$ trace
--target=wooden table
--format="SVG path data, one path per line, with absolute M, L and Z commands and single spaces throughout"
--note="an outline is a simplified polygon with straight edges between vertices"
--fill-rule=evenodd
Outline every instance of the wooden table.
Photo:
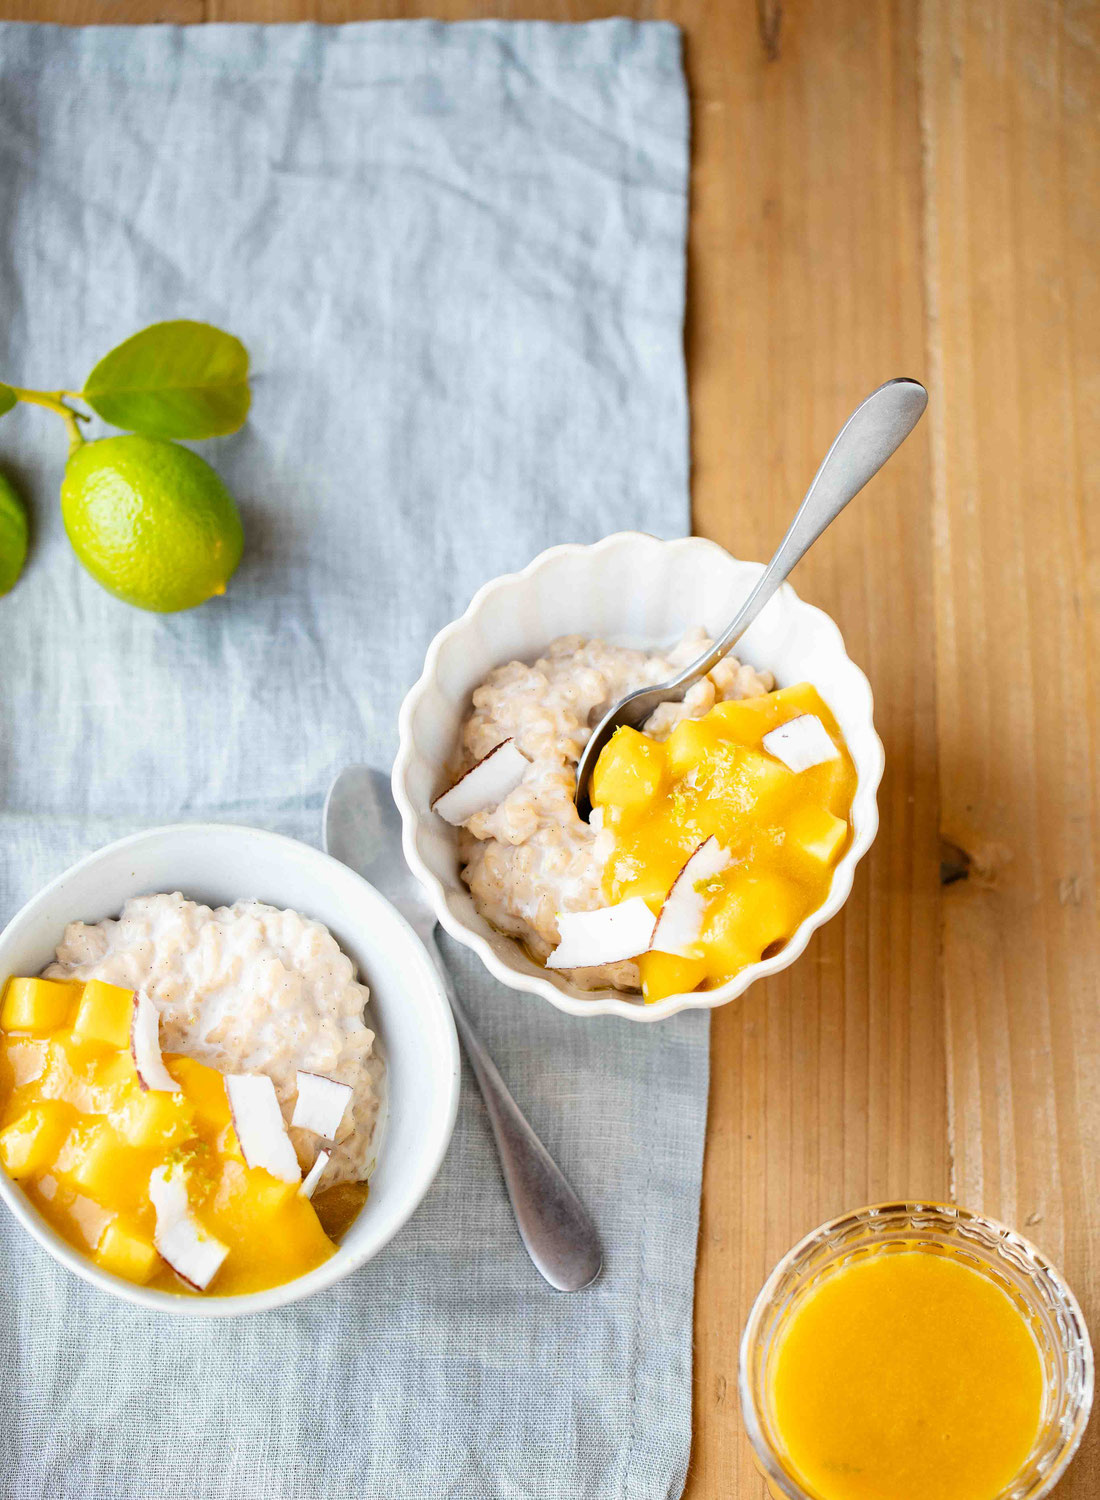
M 736 1349 L 746 1310 L 771 1265 L 804 1230 L 851 1206 L 904 1195 L 954 1199 L 1017 1225 L 1062 1266 L 1100 1335 L 1100 950 L 1096 918 L 1100 782 L 1100 443 L 1099 7 L 1084 0 L 667 0 L 603 5 L 596 0 L 435 0 L 0 0 L 0 17 L 60 21 L 344 20 L 402 16 L 586 19 L 617 12 L 672 19 L 684 27 L 694 109 L 689 348 L 696 527 L 746 557 L 767 557 L 841 418 L 877 382 L 902 372 L 923 379 L 933 395 L 929 415 L 895 461 L 800 567 L 797 589 L 832 614 L 874 686 L 889 766 L 881 796 L 882 830 L 847 906 L 792 969 L 716 1014 L 696 1312 L 695 1433 L 689 1500 L 756 1500 L 764 1493 L 739 1428 Z M 1100 1495 L 1100 1423 L 1095 1422 L 1058 1500 Z

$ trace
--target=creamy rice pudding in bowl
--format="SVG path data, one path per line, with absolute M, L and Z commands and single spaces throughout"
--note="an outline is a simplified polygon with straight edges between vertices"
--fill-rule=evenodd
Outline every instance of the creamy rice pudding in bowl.
M 730 655 L 679 703 L 663 704 L 639 732 L 621 729 L 604 750 L 593 781 L 594 819 L 583 824 L 573 808 L 574 768 L 589 731 L 611 704 L 632 689 L 664 680 L 700 654 L 709 635 L 724 627 L 763 569 L 699 538 L 670 541 L 622 532 L 594 545 L 551 548 L 523 571 L 486 584 L 462 617 L 435 637 L 423 673 L 402 707 L 393 789 L 403 817 L 405 853 L 446 929 L 479 954 L 495 977 L 581 1017 L 609 1013 L 648 1022 L 688 1007 L 714 1007 L 796 960 L 816 928 L 841 907 L 877 827 L 876 793 L 884 765 L 867 680 L 847 656 L 837 626 L 784 585 Z
M 275 834 L 219 825 L 182 825 L 139 833 L 88 857 L 31 901 L 0 935 L 0 1195 L 35 1238 L 78 1275 L 133 1302 L 177 1313 L 219 1316 L 267 1310 L 323 1289 L 370 1259 L 406 1221 L 427 1191 L 449 1143 L 458 1101 L 458 1043 L 446 997 L 423 947 L 396 910 L 354 872 L 314 849 Z

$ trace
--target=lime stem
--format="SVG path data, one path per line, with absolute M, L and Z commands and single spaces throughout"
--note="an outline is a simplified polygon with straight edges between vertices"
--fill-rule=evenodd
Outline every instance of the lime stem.
M 91 420 L 87 415 L 72 408 L 63 398 L 74 394 L 66 391 L 46 392 L 10 386 L 19 401 L 39 406 L 52 411 L 59 415 L 65 423 L 69 434 L 69 451 L 70 457 L 85 441 L 78 422 Z

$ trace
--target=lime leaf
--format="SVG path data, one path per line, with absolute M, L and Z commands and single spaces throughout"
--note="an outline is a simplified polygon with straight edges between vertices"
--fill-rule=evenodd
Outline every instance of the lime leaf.
M 26 558 L 28 548 L 29 528 L 27 514 L 22 502 L 9 481 L 0 473 L 0 596 L 9 592 L 17 581 Z
M 0 381 L 0 416 L 2 416 L 12 409 L 17 403 L 17 398 L 13 389 Z
M 83 397 L 104 421 L 144 435 L 172 439 L 198 439 L 235 432 L 243 423 L 249 410 L 248 353 L 238 339 L 210 325 L 185 319 L 152 324 L 115 348 L 96 365 L 85 383 Z

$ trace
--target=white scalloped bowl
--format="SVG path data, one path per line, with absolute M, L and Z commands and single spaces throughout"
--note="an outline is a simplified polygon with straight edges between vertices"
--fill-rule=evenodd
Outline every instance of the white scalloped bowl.
M 804 602 L 785 584 L 735 648 L 737 657 L 774 674 L 780 686 L 809 680 L 828 703 L 844 735 L 859 777 L 852 809 L 853 839 L 835 871 L 826 902 L 805 919 L 779 954 L 749 966 L 715 989 L 670 996 L 653 1004 L 613 989 L 586 991 L 532 961 L 516 941 L 494 929 L 477 911 L 460 875 L 456 831 L 431 811 L 431 802 L 448 785 L 448 769 L 473 691 L 496 666 L 513 659 L 532 661 L 559 635 L 576 633 L 652 650 L 671 645 L 690 627 L 702 625 L 714 633 L 725 626 L 760 574 L 763 564 L 736 560 L 717 544 L 695 537 L 667 542 L 642 533 L 622 532 L 593 545 L 564 545 L 544 551 L 525 570 L 492 580 L 477 593 L 464 614 L 434 637 L 423 672 L 402 703 L 392 788 L 403 820 L 403 848 L 411 869 L 426 888 L 439 921 L 449 933 L 477 953 L 493 976 L 511 988 L 539 995 L 563 1011 L 583 1018 L 611 1014 L 637 1021 L 657 1021 L 687 1008 L 714 1008 L 742 994 L 756 980 L 786 968 L 802 954 L 812 933 L 840 909 L 851 889 L 855 867 L 874 839 L 878 824 L 876 794 L 884 766 L 883 748 L 873 724 L 873 697 L 866 677 L 848 657 L 838 627 L 820 610 Z

